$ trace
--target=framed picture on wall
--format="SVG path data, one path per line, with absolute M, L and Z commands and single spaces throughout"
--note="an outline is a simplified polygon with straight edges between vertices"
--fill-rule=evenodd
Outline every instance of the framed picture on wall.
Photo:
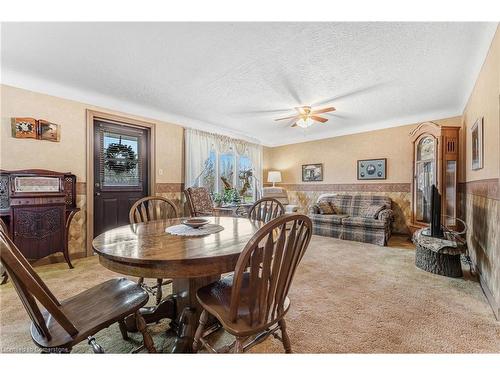
M 21 118 L 11 118 L 12 124 L 12 136 L 16 138 L 32 138 L 36 139 L 38 132 L 38 127 L 37 120 L 33 118 Z
M 302 165 L 302 181 L 305 182 L 319 181 L 323 181 L 323 164 L 305 164 L 307 165 Z
M 40 120 L 38 121 L 39 127 L 39 135 L 40 139 L 45 140 L 47 140 L 57 142 L 60 140 L 60 126 L 57 124 L 52 123 L 45 120 Z
M 386 179 L 386 174 L 387 166 L 386 168 L 387 161 L 386 158 L 377 159 L 357 160 L 357 180 L 373 180 Z
M 483 117 L 477 119 L 471 129 L 471 166 L 472 170 L 477 170 L 483 168 L 483 147 L 484 143 L 483 134 Z

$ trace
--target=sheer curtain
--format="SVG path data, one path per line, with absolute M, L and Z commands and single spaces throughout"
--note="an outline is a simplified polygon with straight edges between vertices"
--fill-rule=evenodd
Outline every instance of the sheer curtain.
M 185 129 L 185 187 L 198 186 L 198 181 L 204 169 L 205 161 L 209 158 L 213 145 L 213 137 L 208 133 L 192 129 Z
M 185 129 L 185 187 L 198 186 L 205 167 L 205 162 L 210 156 L 212 150 L 218 153 L 233 152 L 239 156 L 248 156 L 251 162 L 257 190 L 260 192 L 262 185 L 262 164 L 263 150 L 261 145 L 256 144 L 225 136 L 192 129 Z

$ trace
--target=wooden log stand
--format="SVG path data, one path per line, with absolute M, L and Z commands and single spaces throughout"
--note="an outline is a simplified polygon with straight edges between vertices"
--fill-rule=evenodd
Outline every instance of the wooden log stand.
M 424 228 L 416 231 L 413 237 L 413 241 L 416 246 L 416 251 L 415 266 L 428 272 L 444 276 L 458 278 L 463 276 L 460 255 L 466 251 L 466 244 L 457 241 L 451 238 L 440 238 L 432 237 L 427 234 L 428 228 Z

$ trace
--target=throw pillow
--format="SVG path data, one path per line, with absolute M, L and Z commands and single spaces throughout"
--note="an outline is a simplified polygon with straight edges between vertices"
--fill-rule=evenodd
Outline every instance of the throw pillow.
M 375 219 L 377 218 L 379 213 L 386 207 L 382 205 L 370 205 L 365 207 L 364 207 L 360 213 L 362 217 Z
M 320 214 L 324 214 L 328 215 L 335 214 L 336 212 L 334 207 L 328 202 L 321 202 L 317 204 L 320 212 Z

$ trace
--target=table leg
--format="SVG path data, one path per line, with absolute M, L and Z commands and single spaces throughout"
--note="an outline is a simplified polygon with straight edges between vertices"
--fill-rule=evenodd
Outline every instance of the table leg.
M 158 323 L 162 319 L 167 318 L 173 320 L 177 317 L 176 306 L 176 299 L 174 295 L 169 295 L 158 304 L 154 306 L 150 306 L 141 308 L 140 311 L 141 314 L 147 324 Z M 128 332 L 137 332 L 137 328 L 135 318 L 133 314 L 125 317 L 125 324 Z
M 202 309 L 196 298 L 196 291 L 200 288 L 218 280 L 220 276 L 205 277 L 186 279 L 174 279 L 173 284 L 173 291 L 176 298 L 176 305 L 177 311 L 181 313 L 176 320 L 177 330 L 177 337 L 174 344 L 173 353 L 191 353 L 194 336 Z
M 177 353 L 190 353 L 192 350 L 192 345 L 194 336 L 202 309 L 196 298 L 196 291 L 200 288 L 220 279 L 220 275 L 207 277 L 184 279 L 173 279 L 173 293 L 161 301 L 158 305 L 140 308 L 140 312 L 147 324 L 156 323 L 160 320 L 166 318 L 171 319 L 170 327 L 176 334 L 175 341 L 172 352 Z M 137 332 L 137 328 L 135 315 L 133 314 L 125 318 L 125 324 L 128 332 Z M 218 324 L 214 317 L 210 319 L 208 325 L 214 324 Z

